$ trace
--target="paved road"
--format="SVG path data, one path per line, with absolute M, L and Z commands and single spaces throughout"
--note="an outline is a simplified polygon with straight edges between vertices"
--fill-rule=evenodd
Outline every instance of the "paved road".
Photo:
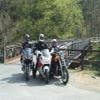
M 73 87 L 74 86 L 70 85 L 70 81 L 69 84 L 66 86 L 62 86 L 59 81 L 55 80 L 51 80 L 49 84 L 48 85 L 44 84 L 44 82 L 42 80 L 38 79 L 33 79 L 31 76 L 31 80 L 28 82 L 25 81 L 23 74 L 20 69 L 21 65 L 17 63 L 16 64 L 12 64 L 6 65 L 0 64 L 0 100 L 100 100 L 100 93 L 95 92 L 91 91 L 88 91 Z

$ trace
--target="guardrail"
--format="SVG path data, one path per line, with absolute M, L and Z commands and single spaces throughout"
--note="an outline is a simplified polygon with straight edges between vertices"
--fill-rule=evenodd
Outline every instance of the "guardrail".
M 0 61 L 1 63 L 5 63 L 11 60 L 12 60 L 20 55 L 21 46 L 19 45 L 9 45 L 4 47 L 2 47 L 4 46 L 0 47 Z
M 65 50 L 66 52 L 66 56 L 70 56 L 71 54 L 72 58 L 74 55 L 74 57 L 80 55 L 81 52 L 79 51 L 74 51 L 77 50 L 84 50 L 90 47 L 91 45 L 90 41 L 88 40 L 83 40 L 85 41 L 81 40 L 79 41 L 73 41 L 66 44 L 61 47 L 60 50 Z
M 0 62 L 1 64 L 4 60 L 4 51 L 3 53 L 4 49 L 1 45 L 0 47 Z
M 83 53 L 79 51 L 74 51 L 72 50 L 79 49 L 77 50 L 83 49 L 83 50 L 87 48 L 90 44 L 90 40 L 89 39 L 85 40 L 73 40 L 75 39 L 68 41 L 62 41 L 60 40 L 58 41 L 60 46 L 64 46 L 65 48 L 65 53 L 66 57 L 77 57 L 81 54 L 79 53 Z M 13 45 L 9 45 L 5 47 L 2 47 L 1 52 L 2 50 L 1 56 L 2 57 L 0 57 L 3 62 L 6 62 L 10 60 L 14 59 L 20 55 L 21 46 L 20 43 L 19 44 Z M 32 41 L 32 45 L 33 44 L 37 41 Z M 51 41 L 48 41 L 49 44 L 51 44 Z
M 13 59 L 14 59 L 20 55 L 21 47 L 20 45 L 10 45 L 5 47 L 5 52 L 4 50 L 5 54 L 5 57 L 4 62 L 7 62 Z
M 90 40 L 92 42 L 100 42 L 100 37 L 91 37 Z
M 86 54 L 89 49 L 91 49 L 91 43 L 89 39 L 85 40 L 80 40 L 72 41 L 67 44 L 63 45 L 62 48 L 59 49 L 62 50 L 65 52 L 65 57 L 67 66 L 69 66 L 74 63 L 78 63 L 81 67 L 82 70 L 83 68 L 83 61 Z

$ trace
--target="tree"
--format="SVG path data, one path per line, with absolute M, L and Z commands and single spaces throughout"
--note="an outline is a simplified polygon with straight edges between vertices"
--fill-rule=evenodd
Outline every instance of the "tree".
M 100 27 L 99 29 L 100 25 L 100 11 L 99 13 L 100 7 L 100 0 L 81 0 L 82 8 L 83 6 L 83 11 L 85 22 L 85 23 L 87 30 L 88 36 L 100 36 Z
M 7 28 L 10 29 L 9 36 L 11 41 L 10 42 L 14 40 L 18 41 L 22 39 L 23 35 L 23 34 L 27 33 L 31 35 L 32 37 L 32 39 L 36 39 L 40 33 L 44 33 L 47 37 L 54 38 L 61 38 L 65 39 L 73 37 L 78 37 L 80 34 L 80 37 L 84 35 L 85 31 L 83 15 L 81 6 L 79 3 L 80 0 L 2 0 L 0 3 L 0 11 L 6 12 L 10 19 L 11 24 L 9 25 L 11 26 Z M 10 36 L 13 35 L 13 38 Z

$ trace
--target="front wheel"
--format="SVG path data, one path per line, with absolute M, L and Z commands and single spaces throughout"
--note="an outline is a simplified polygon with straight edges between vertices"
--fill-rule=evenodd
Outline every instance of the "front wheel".
M 66 85 L 67 84 L 69 79 L 69 75 L 68 71 L 66 67 L 63 67 L 62 72 L 62 77 L 61 78 L 64 85 Z
M 45 70 L 45 83 L 48 84 L 49 82 L 49 77 L 48 72 L 49 71 Z
M 25 75 L 26 81 L 29 81 L 30 77 L 29 79 L 29 67 L 26 67 L 25 70 Z

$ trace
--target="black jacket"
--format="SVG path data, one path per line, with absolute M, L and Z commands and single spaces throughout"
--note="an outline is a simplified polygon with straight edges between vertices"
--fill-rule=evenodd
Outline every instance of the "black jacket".
M 22 42 L 22 47 L 23 49 L 27 48 L 31 48 L 33 46 L 28 42 L 24 42 L 23 44 Z
M 37 50 L 42 51 L 40 50 L 47 49 L 48 49 L 48 47 L 46 43 L 44 42 L 40 42 L 39 40 L 39 42 L 35 44 L 35 48 L 34 51 Z

